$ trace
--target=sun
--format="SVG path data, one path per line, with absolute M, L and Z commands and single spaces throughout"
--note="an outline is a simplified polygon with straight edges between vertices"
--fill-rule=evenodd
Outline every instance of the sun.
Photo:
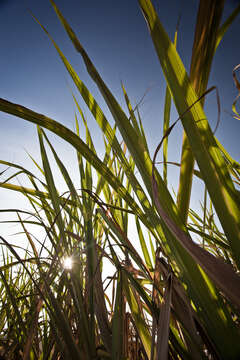
M 66 270 L 71 270 L 73 265 L 73 261 L 71 257 L 65 257 L 63 260 L 62 265 L 63 263 L 63 268 Z

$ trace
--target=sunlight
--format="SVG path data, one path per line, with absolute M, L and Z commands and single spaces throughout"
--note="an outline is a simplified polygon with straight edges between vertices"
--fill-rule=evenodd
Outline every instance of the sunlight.
M 71 257 L 67 257 L 63 259 L 63 266 L 65 270 L 71 270 L 73 265 L 73 261 Z

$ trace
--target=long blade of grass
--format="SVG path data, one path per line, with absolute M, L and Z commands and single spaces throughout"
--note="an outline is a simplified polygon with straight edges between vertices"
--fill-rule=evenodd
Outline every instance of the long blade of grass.
M 240 249 L 238 245 L 240 237 L 240 226 L 239 222 L 240 216 L 240 212 L 238 204 L 238 198 L 225 162 L 216 143 L 211 130 L 204 114 L 201 104 L 196 103 L 197 97 L 192 87 L 186 71 L 176 50 L 162 26 L 158 17 L 150 0 L 139 0 L 140 5 L 147 20 L 153 42 L 167 82 L 170 89 L 179 114 L 183 114 L 194 102 L 195 106 L 183 115 L 182 122 L 183 126 L 188 138 L 193 153 L 196 159 L 211 198 L 229 242 L 232 249 L 232 253 L 239 267 L 240 265 Z
M 136 224 L 139 238 L 142 250 L 146 264 L 147 265 L 149 269 L 151 269 L 153 268 L 150 256 L 147 245 L 146 244 L 140 224 L 138 219 L 136 216 Z
M 50 196 L 55 212 L 57 215 L 56 221 L 58 225 L 60 233 L 60 237 L 62 238 L 63 243 L 66 247 L 67 249 L 67 241 L 65 235 L 64 228 L 64 224 L 61 213 L 60 203 L 59 199 L 59 195 L 56 188 L 52 172 L 50 166 L 45 148 L 43 141 L 43 136 L 40 127 L 38 127 L 38 132 L 40 145 L 43 164 L 44 172 L 45 172 L 45 176 L 48 186 Z
M 153 175 L 153 186 L 155 197 L 155 201 L 158 212 L 161 217 L 169 229 L 183 246 L 191 255 L 194 259 L 206 272 L 209 276 L 233 303 L 240 309 L 240 278 L 235 272 L 232 267 L 225 263 L 220 259 L 215 257 L 200 247 L 192 241 L 191 237 L 175 224 L 172 220 L 166 213 L 163 208 L 159 200 L 157 184 L 154 177 L 154 172 Z
M 194 41 L 192 55 L 190 74 L 190 80 L 196 92 L 200 97 L 206 90 L 212 62 L 215 51 L 215 47 L 218 30 L 224 5 L 224 0 L 218 1 L 211 1 L 200 1 L 199 4 L 198 15 L 196 24 Z M 178 202 L 179 211 L 185 224 L 187 223 L 188 213 L 190 201 L 191 193 L 194 164 L 194 157 L 186 133 L 184 133 L 183 138 L 179 186 L 177 198 Z M 202 98 L 201 103 L 204 104 L 204 98 Z
M 117 282 L 117 286 L 115 302 L 114 313 L 112 323 L 112 331 L 113 335 L 112 346 L 112 358 L 117 360 L 121 360 L 123 356 L 123 347 L 124 343 L 123 342 L 124 334 L 123 321 L 124 303 L 123 290 L 122 277 L 121 270 L 119 270 Z
M 169 89 L 167 86 L 165 96 L 164 115 L 163 133 L 164 135 L 167 131 L 169 127 L 170 118 L 171 102 L 171 94 Z M 166 185 L 167 185 L 167 171 L 168 151 L 168 137 L 165 137 L 163 144 L 163 178 Z
M 167 280 L 166 286 L 160 310 L 160 315 L 158 320 L 157 335 L 157 359 L 161 359 L 166 360 L 168 359 L 168 342 L 169 336 L 170 314 L 171 303 L 172 293 L 172 275 L 170 274 Z
M 132 290 L 128 282 L 127 277 L 123 275 L 123 287 L 129 307 L 130 307 L 133 318 L 143 345 L 145 349 L 145 350 L 149 360 L 150 359 L 151 349 L 151 339 L 149 331 L 145 321 L 141 315 L 141 313 L 140 309 Z
M 167 85 L 165 95 L 164 113 L 163 130 L 163 135 L 164 133 L 165 135 L 169 128 L 170 119 L 171 105 L 171 93 L 168 87 Z M 168 151 L 168 137 L 165 137 L 163 143 L 163 179 L 166 185 L 167 185 L 167 171 Z M 174 41 L 174 45 L 177 46 L 177 38 L 178 32 L 179 22 L 178 20 L 177 28 L 175 32 Z
M 203 354 L 203 345 L 202 340 L 199 336 L 195 323 L 198 319 L 196 312 L 195 313 L 193 309 L 185 291 L 182 285 L 175 275 L 172 272 L 172 309 L 178 321 L 182 324 L 184 333 L 183 334 L 188 349 L 193 359 L 197 359 L 199 360 L 205 358 Z M 166 263 L 163 258 L 157 257 L 156 261 L 158 265 L 159 269 L 165 280 L 166 281 L 168 277 L 170 268 L 169 269 L 169 264 Z
M 218 30 L 217 38 L 216 42 L 216 46 L 215 50 L 216 50 L 223 38 L 225 34 L 235 19 L 236 19 L 240 12 L 240 5 L 238 5 L 230 15 L 220 27 Z

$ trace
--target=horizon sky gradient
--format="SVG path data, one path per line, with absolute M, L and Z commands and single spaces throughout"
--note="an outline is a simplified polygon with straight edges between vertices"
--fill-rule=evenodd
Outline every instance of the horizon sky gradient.
M 74 130 L 75 126 L 74 114 L 76 110 L 71 93 L 77 94 L 76 88 L 67 73 L 55 49 L 42 29 L 31 16 L 31 11 L 47 29 L 98 102 L 108 119 L 112 118 L 96 86 L 90 78 L 80 55 L 76 53 L 48 0 L 33 2 L 29 0 L 0 0 L 0 29 L 1 33 L 0 44 L 1 48 L 0 65 L 0 97 L 21 105 L 48 116 Z M 137 0 L 123 0 L 115 3 L 109 0 L 82 2 L 78 0 L 56 0 L 56 3 L 72 27 L 103 79 L 126 111 L 121 85 L 122 80 L 133 106 L 137 103 L 148 90 L 140 109 L 143 123 L 152 156 L 162 137 L 164 96 L 166 86 L 145 20 L 142 14 Z M 221 105 L 221 119 L 216 136 L 231 155 L 238 161 L 240 157 L 239 137 L 240 131 L 240 122 L 231 116 L 231 106 L 237 94 L 232 77 L 232 70 L 240 61 L 240 49 L 236 40 L 240 30 L 240 15 L 228 30 L 217 51 L 213 64 L 208 87 L 215 85 L 219 90 Z M 0 128 L 1 160 L 17 163 L 34 172 L 37 170 L 25 151 L 29 153 L 40 163 L 40 154 L 36 126 L 21 119 L 0 112 Z M 172 0 L 166 1 L 153 1 L 163 25 L 169 35 L 173 39 L 177 22 L 180 15 L 180 23 L 177 48 L 185 66 L 189 71 L 194 31 L 198 6 L 198 1 L 188 0 Z M 73 178 L 77 178 L 76 173 L 76 158 L 74 150 L 67 144 L 48 133 L 50 139 L 55 146 L 58 154 L 63 160 Z M 169 161 L 179 162 L 182 142 L 182 127 L 179 123 L 169 136 Z M 28 203 L 11 191 L 0 189 L 1 203 L 0 208 L 26 208 Z M 96 149 L 102 154 L 103 146 L 101 134 L 94 119 L 78 95 L 79 102 L 87 119 Z M 206 112 L 211 126 L 214 130 L 217 119 L 217 104 L 215 92 L 206 97 Z M 226 0 L 223 20 L 225 20 L 240 1 Z M 171 169 L 170 187 L 178 183 L 178 169 Z M 178 117 L 173 105 L 171 115 L 171 124 Z M 7 168 L 0 165 L 0 172 Z M 157 161 L 163 160 L 160 154 Z M 6 217 L 0 213 L 0 219 Z M 196 198 L 196 203 L 203 199 Z

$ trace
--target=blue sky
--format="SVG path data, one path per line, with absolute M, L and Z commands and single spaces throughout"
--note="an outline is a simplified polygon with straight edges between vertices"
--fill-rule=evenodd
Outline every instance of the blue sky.
M 0 0 L 0 46 L 1 50 L 0 63 L 0 97 L 23 105 L 51 117 L 69 127 L 74 129 L 74 115 L 75 109 L 70 90 L 75 90 L 54 48 L 40 27 L 31 16 L 29 9 L 48 30 L 102 107 L 107 116 L 110 116 L 95 85 L 89 78 L 80 56 L 74 50 L 58 20 L 48 0 L 35 1 L 25 0 Z M 165 90 L 165 85 L 160 66 L 151 41 L 146 24 L 136 0 L 123 0 L 119 1 L 105 0 L 100 1 L 56 0 L 57 4 L 71 25 L 105 81 L 125 109 L 121 87 L 122 80 L 133 104 L 137 103 L 148 88 L 149 90 L 141 107 L 141 113 L 152 155 L 162 136 L 163 106 Z M 212 70 L 209 85 L 217 85 L 220 95 L 222 112 L 220 125 L 216 135 L 234 158 L 239 159 L 240 152 L 239 144 L 240 122 L 230 117 L 232 103 L 237 93 L 232 80 L 232 70 L 240 61 L 240 49 L 236 40 L 240 31 L 240 16 L 231 27 L 217 51 Z M 40 159 L 36 130 L 34 126 L 24 121 L 0 112 L 0 131 L 1 159 L 18 163 L 32 169 L 34 168 L 26 154 L 26 150 L 38 160 Z M 153 0 L 160 18 L 169 35 L 173 37 L 179 14 L 181 18 L 178 41 L 178 49 L 185 66 L 189 69 L 198 2 L 193 0 Z M 170 144 L 169 161 L 179 161 L 182 135 L 182 129 L 180 123 L 169 137 Z M 59 153 L 66 162 L 70 173 L 75 171 L 71 161 L 73 152 L 68 145 L 51 136 L 51 138 Z M 210 123 L 214 129 L 217 117 L 216 97 L 212 92 L 205 101 Z M 101 154 L 102 141 L 93 118 L 87 111 L 84 105 L 80 102 L 89 123 L 96 147 Z M 20 207 L 19 197 L 1 189 L 1 207 Z M 225 19 L 239 2 L 226 0 L 224 17 Z M 178 179 L 175 172 L 170 182 L 173 186 Z M 171 119 L 172 123 L 178 117 L 173 109 Z

